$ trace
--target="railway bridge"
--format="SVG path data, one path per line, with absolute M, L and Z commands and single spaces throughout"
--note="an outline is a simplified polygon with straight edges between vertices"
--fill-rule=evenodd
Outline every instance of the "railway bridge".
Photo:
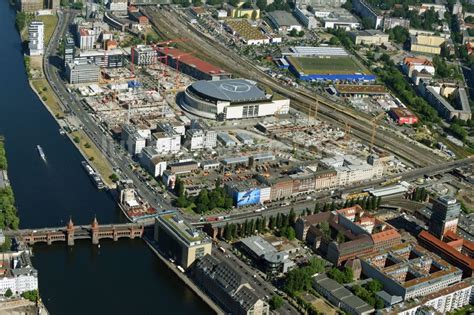
M 20 243 L 31 245 L 43 242 L 49 245 L 55 242 L 67 242 L 67 246 L 74 246 L 75 240 L 86 239 L 91 239 L 92 244 L 99 244 L 99 239 L 112 239 L 116 241 L 120 238 L 130 238 L 128 239 L 141 238 L 143 235 L 144 229 L 144 225 L 136 224 L 132 223 L 118 224 L 99 225 L 96 217 L 90 225 L 75 226 L 71 218 L 65 227 L 55 227 L 36 229 L 29 229 L 4 231 L 4 236 L 18 239 Z

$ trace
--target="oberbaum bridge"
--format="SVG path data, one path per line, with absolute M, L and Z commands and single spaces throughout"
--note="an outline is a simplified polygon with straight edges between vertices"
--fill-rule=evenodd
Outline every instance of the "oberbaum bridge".
M 92 244 L 99 244 L 99 240 L 104 239 L 112 239 L 116 241 L 120 238 L 130 238 L 128 239 L 141 238 L 143 235 L 145 226 L 143 225 L 131 223 L 100 225 L 95 217 L 90 225 L 75 226 L 71 218 L 70 217 L 68 224 L 64 227 L 34 229 L 12 230 L 5 230 L 4 233 L 5 237 L 15 238 L 19 243 L 32 246 L 36 243 L 46 243 L 50 245 L 54 242 L 67 242 L 67 245 L 73 246 L 76 240 L 91 239 Z

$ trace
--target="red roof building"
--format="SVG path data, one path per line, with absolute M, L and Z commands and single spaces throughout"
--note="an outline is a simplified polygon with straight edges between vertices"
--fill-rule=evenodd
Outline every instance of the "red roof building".
M 396 108 L 392 108 L 389 113 L 389 114 L 399 125 L 408 124 L 414 124 L 418 122 L 418 118 L 409 110 L 405 108 L 402 108 L 398 107 Z
M 229 79 L 232 75 L 221 68 L 220 68 L 198 58 L 188 53 L 172 47 L 158 47 L 157 51 L 160 56 L 167 56 L 167 59 L 159 59 L 164 63 L 174 68 L 178 68 L 180 72 L 184 73 L 199 80 L 210 80 Z
M 433 235 L 426 231 L 422 231 L 418 236 L 419 241 L 421 245 L 429 250 L 434 252 L 453 265 L 459 268 L 463 271 L 463 276 L 464 278 L 472 276 L 474 268 L 474 260 L 472 256 L 473 243 L 461 238 L 449 230 L 445 235 L 445 241 L 440 240 Z M 460 249 L 459 240 L 462 240 L 462 244 Z

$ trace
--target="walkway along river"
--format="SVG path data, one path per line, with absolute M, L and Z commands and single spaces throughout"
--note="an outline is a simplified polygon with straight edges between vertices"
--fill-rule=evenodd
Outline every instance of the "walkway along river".
M 6 0 L 0 2 L 0 37 L 2 41 L 0 48 L 0 132 L 5 138 L 11 184 L 14 191 L 21 221 L 20 228 L 30 228 L 65 225 L 70 215 L 76 224 L 89 224 L 96 214 L 100 223 L 124 222 L 124 218 L 109 194 L 97 191 L 81 166 L 82 157 L 68 138 L 58 134 L 59 126 L 30 88 L 24 70 L 20 39 L 14 25 L 15 13 Z M 40 294 L 51 314 L 195 314 L 210 314 L 210 309 L 183 284 L 148 248 L 142 240 L 123 239 L 115 243 L 108 240 L 101 241 L 101 248 L 90 245 L 90 241 L 79 241 L 69 249 L 64 242 L 49 246 L 45 244 L 35 245 L 33 263 L 39 271 Z M 47 158 L 47 162 L 43 162 L 36 149 L 37 144 L 41 145 Z

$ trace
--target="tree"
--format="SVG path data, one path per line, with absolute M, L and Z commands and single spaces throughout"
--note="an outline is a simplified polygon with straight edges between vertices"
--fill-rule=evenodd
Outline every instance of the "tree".
M 333 46 L 336 46 L 340 44 L 340 40 L 335 36 L 334 36 L 329 40 L 329 44 Z
M 295 208 L 291 208 L 289 215 L 289 223 L 290 225 L 294 225 L 296 221 L 296 217 L 297 217 L 295 212 L 294 209 Z
M 119 176 L 118 178 L 117 174 L 114 173 L 110 175 L 109 178 L 109 179 L 113 181 L 114 183 L 119 181 Z
M 232 231 L 228 223 L 227 222 L 224 228 L 224 238 L 226 241 L 230 241 L 232 238 Z
M 291 241 L 292 240 L 294 240 L 296 235 L 294 228 L 291 226 L 286 229 L 286 235 L 287 239 Z
M 269 224 L 268 226 L 270 230 L 273 230 L 276 226 L 276 220 L 274 216 L 271 216 L 269 220 Z
M 281 296 L 277 295 L 273 295 L 271 299 L 270 298 L 269 303 L 271 310 L 275 310 L 278 309 L 283 306 L 284 302 L 283 298 Z
M 10 298 L 13 294 L 12 290 L 9 288 L 8 288 L 5 293 L 4 296 L 8 298 Z
M 314 214 L 319 213 L 321 209 L 320 208 L 320 204 L 317 202 L 315 205 L 314 210 L 313 214 L 314 212 Z
M 319 223 L 319 228 L 322 233 L 325 237 L 329 239 L 330 237 L 330 232 L 329 223 L 326 221 L 322 221 L 324 222 Z
M 39 298 L 38 291 L 36 290 L 32 290 L 30 291 L 26 291 L 21 294 L 22 297 L 26 299 L 27 299 L 32 302 L 36 302 Z
M 267 0 L 257 0 L 256 3 L 257 7 L 261 10 L 266 10 L 267 6 Z
M 362 20 L 362 25 L 364 29 L 368 29 L 372 28 L 372 20 L 368 17 L 364 17 Z
M 371 292 L 375 294 L 383 289 L 383 285 L 382 284 L 380 281 L 375 279 L 371 281 L 366 284 L 366 289 Z

